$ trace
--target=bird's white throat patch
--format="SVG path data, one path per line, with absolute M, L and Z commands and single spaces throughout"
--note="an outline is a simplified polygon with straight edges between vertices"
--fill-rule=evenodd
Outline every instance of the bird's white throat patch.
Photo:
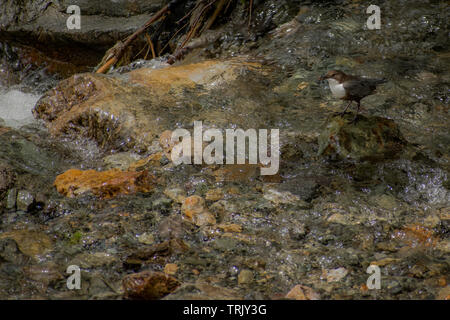
M 334 97 L 335 96 L 337 98 L 343 98 L 346 94 L 345 90 L 342 83 L 340 83 L 336 80 L 331 78 L 329 79 L 327 79 L 331 90 Z

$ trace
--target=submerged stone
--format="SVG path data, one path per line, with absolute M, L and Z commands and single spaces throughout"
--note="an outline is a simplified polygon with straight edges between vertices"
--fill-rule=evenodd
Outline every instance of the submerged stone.
M 367 160 L 371 160 L 375 161 L 397 157 L 406 145 L 406 143 L 396 123 L 392 120 L 379 117 L 373 117 L 367 118 L 360 115 L 355 123 L 351 123 L 353 115 L 342 117 L 336 116 L 327 122 L 318 139 L 319 145 L 319 155 L 334 155 L 342 159 Z
M 141 300 L 152 300 L 159 299 L 174 291 L 181 283 L 173 277 L 163 273 L 159 272 L 144 271 L 142 272 L 124 276 L 123 283 L 124 295 L 126 299 Z
M 35 201 L 34 196 L 28 191 L 24 190 L 20 190 L 17 195 L 17 209 L 20 210 L 25 211 L 25 212 L 29 210 L 32 205 Z
M 35 257 L 46 253 L 53 249 L 53 245 L 51 239 L 47 235 L 43 233 L 38 231 L 26 230 L 14 230 L 16 231 L 5 232 L 0 235 L 0 239 L 11 239 L 15 240 L 21 252 L 26 255 L 31 257 Z

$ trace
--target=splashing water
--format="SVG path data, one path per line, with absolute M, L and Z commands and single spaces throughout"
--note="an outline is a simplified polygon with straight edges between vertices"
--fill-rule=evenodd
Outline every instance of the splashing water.
M 34 119 L 31 111 L 38 99 L 39 99 L 40 95 L 32 93 L 26 93 L 16 89 L 10 89 L 0 88 L 0 124 L 2 118 L 4 121 L 6 126 L 17 128 L 23 125 L 28 124 L 34 121 Z

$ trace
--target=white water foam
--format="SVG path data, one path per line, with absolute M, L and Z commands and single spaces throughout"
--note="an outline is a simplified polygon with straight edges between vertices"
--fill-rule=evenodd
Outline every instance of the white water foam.
M 0 88 L 0 119 L 4 120 L 6 126 L 12 127 L 16 128 L 30 123 L 34 121 L 32 113 L 32 109 L 40 97 L 39 95 L 31 93 L 26 93 L 16 89 L 8 89 Z

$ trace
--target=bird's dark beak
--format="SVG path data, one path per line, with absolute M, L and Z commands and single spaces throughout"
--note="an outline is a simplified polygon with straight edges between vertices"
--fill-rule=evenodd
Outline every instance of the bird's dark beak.
M 318 80 L 321 81 L 325 80 L 325 75 L 323 75 L 319 77 Z

